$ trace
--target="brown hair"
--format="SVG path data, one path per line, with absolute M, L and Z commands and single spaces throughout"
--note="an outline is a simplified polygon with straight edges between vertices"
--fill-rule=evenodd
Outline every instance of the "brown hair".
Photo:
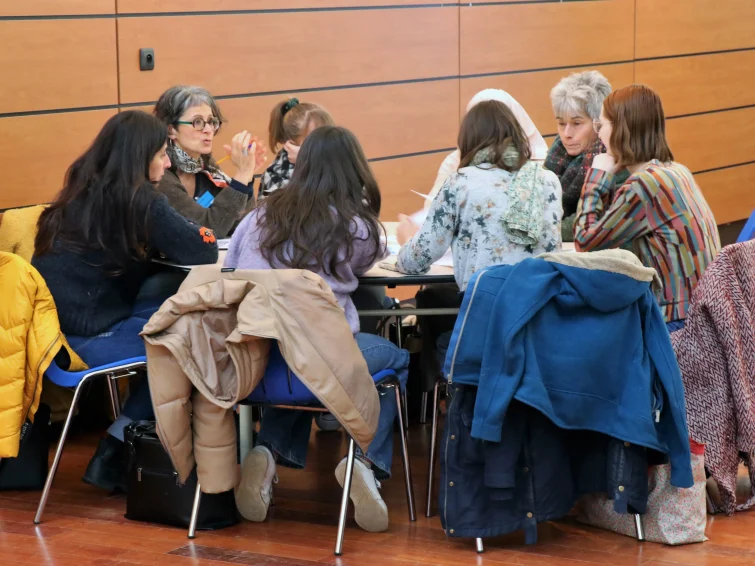
M 531 150 L 529 142 L 520 124 L 508 106 L 500 101 L 492 100 L 478 103 L 467 113 L 461 125 L 457 143 L 461 154 L 459 169 L 469 166 L 478 152 L 488 147 L 491 151 L 491 163 L 497 167 L 510 172 L 518 170 L 531 158 Z M 513 165 L 510 160 L 504 160 L 504 153 L 511 145 L 518 153 L 518 161 Z
M 605 116 L 612 124 L 612 130 L 609 142 L 611 151 L 615 158 L 619 167 L 650 161 L 656 159 L 662 162 L 673 161 L 674 157 L 667 143 L 665 132 L 665 116 L 660 96 L 646 85 L 631 85 L 612 92 L 604 101 L 603 106 Z
M 314 103 L 300 103 L 295 97 L 278 103 L 271 112 L 269 126 L 269 148 L 275 153 L 281 145 L 288 141 L 302 142 L 299 138 L 306 134 L 311 127 L 334 126 L 335 122 L 327 110 Z
M 263 256 L 269 263 L 296 269 L 320 270 L 342 282 L 344 274 L 337 268 L 352 261 L 358 240 L 372 250 L 361 267 L 368 269 L 379 259 L 383 229 L 379 221 L 381 198 L 379 188 L 357 138 L 344 127 L 324 126 L 313 131 L 303 142 L 290 183 L 285 189 L 273 192 L 259 209 L 260 247 Z M 363 223 L 367 233 L 355 232 L 357 218 Z

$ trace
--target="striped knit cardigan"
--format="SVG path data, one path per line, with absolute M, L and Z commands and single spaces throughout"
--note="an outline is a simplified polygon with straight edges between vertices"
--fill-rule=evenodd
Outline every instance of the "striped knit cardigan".
M 615 191 L 613 199 L 609 200 L 615 177 L 604 170 L 592 169 L 588 172 L 578 208 L 575 229 L 575 244 L 578 251 L 588 251 L 620 247 L 631 242 L 634 251 L 643 264 L 656 270 L 664 286 L 658 300 L 667 322 L 685 319 L 693 291 L 707 266 L 713 261 L 721 246 L 716 223 L 712 212 L 689 170 L 679 163 L 653 160 L 642 170 L 630 176 L 624 184 Z

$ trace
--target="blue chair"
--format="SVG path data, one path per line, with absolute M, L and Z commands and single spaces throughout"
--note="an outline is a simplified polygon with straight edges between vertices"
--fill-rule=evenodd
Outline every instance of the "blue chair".
M 287 366 L 276 343 L 271 346 L 267 368 L 261 381 L 244 403 L 240 405 L 241 453 L 242 461 L 251 442 L 249 436 L 252 426 L 251 411 L 254 406 L 280 409 L 301 410 L 324 413 L 328 411 Z M 394 370 L 383 370 L 371 376 L 377 388 L 394 388 L 397 407 L 407 501 L 410 521 L 416 521 L 411 472 L 408 453 L 406 432 L 402 410 L 404 395 L 401 391 L 398 378 Z M 335 549 L 335 556 L 341 556 L 355 457 L 355 442 L 350 437 L 347 459 L 347 464 L 341 502 Z M 196 535 L 196 526 L 201 496 L 201 487 L 198 483 L 191 515 L 188 538 L 193 539 Z
M 146 357 L 142 356 L 111 363 L 106 365 L 77 372 L 64 371 L 54 361 L 50 366 L 45 374 L 50 381 L 62 387 L 75 388 L 74 396 L 60 438 L 52 465 L 49 471 L 34 520 L 34 524 L 41 524 L 41 519 L 60 460 L 71 422 L 84 385 L 97 378 L 106 377 L 112 405 L 113 412 L 116 417 L 120 414 L 120 404 L 117 387 L 115 380 L 136 375 L 138 370 L 146 370 Z
M 755 238 L 755 210 L 753 212 L 743 228 L 739 236 L 738 235 L 737 243 L 748 241 Z

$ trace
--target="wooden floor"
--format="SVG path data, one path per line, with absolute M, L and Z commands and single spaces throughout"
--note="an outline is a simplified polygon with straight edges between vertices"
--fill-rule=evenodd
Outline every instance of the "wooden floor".
M 709 542 L 675 549 L 584 527 L 571 520 L 540 525 L 538 544 L 526 547 L 520 534 L 486 540 L 486 554 L 477 556 L 472 540 L 449 539 L 443 534 L 438 517 L 426 519 L 423 512 L 429 426 L 415 425 L 409 433 L 418 515 L 418 521 L 412 525 L 408 520 L 400 462 L 394 459 L 394 479 L 383 483 L 383 493 L 391 512 L 391 526 L 387 533 L 374 534 L 363 532 L 352 522 L 346 530 L 344 557 L 337 558 L 332 554 L 340 490 L 332 472 L 346 449 L 341 433 L 313 433 L 308 466 L 304 471 L 279 470 L 280 481 L 275 490 L 275 506 L 265 524 L 244 523 L 218 532 L 200 532 L 194 542 L 187 540 L 184 530 L 126 521 L 124 496 L 110 496 L 81 482 L 80 478 L 98 440 L 94 435 L 73 437 L 65 453 L 42 524 L 35 527 L 32 520 L 39 493 L 0 492 L 0 565 L 119 566 L 141 565 L 148 566 L 308 565 L 319 564 L 383 566 L 387 565 L 582 565 L 593 564 L 631 566 L 715 565 L 720 566 L 755 564 L 755 511 L 730 517 L 709 517 Z

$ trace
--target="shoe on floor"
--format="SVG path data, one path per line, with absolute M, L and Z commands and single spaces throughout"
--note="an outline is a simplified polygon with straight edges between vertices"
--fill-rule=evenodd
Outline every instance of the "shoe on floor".
M 340 422 L 330 413 L 318 413 L 315 418 L 315 422 L 318 427 L 323 431 L 337 431 L 341 426 Z
M 355 457 L 352 483 L 350 493 L 350 497 L 355 507 L 355 520 L 360 527 L 369 532 L 382 532 L 387 530 L 389 524 L 388 509 L 379 492 L 380 484 L 376 479 L 373 471 L 360 460 Z M 347 462 L 345 457 L 336 468 L 335 475 L 338 482 L 343 488 Z
M 235 492 L 236 505 L 240 513 L 245 519 L 255 522 L 262 522 L 266 518 L 272 495 L 272 484 L 277 482 L 275 460 L 269 449 L 263 446 L 256 446 L 248 454 L 242 465 L 240 483 Z
M 111 492 L 116 491 L 127 492 L 127 463 L 124 443 L 110 434 L 100 441 L 96 451 L 89 463 L 82 479 L 85 483 Z

